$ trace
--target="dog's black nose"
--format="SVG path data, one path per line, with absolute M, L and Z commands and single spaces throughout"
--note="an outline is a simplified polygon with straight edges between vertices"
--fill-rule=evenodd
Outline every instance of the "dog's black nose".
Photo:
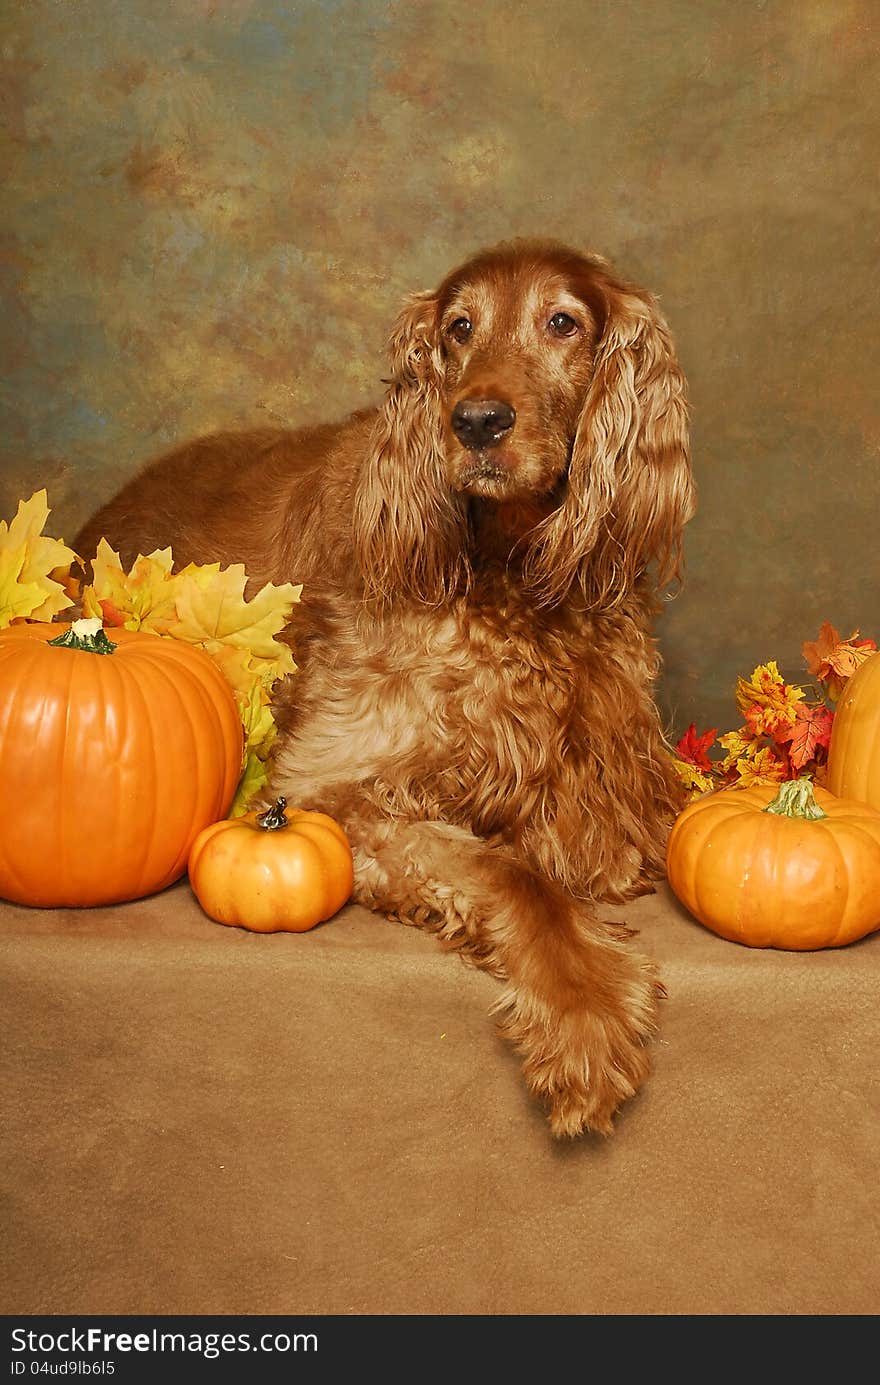
M 459 402 L 452 411 L 451 420 L 453 431 L 464 447 L 470 450 L 477 450 L 496 445 L 513 428 L 516 417 L 514 408 L 507 403 L 498 400 L 484 399 L 467 399 Z

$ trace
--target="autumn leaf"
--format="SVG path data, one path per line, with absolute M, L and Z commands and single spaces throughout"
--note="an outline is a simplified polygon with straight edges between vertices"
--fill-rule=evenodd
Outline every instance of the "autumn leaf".
M 688 791 L 688 799 L 698 798 L 716 788 L 716 784 L 695 764 L 684 759 L 674 758 L 672 763 L 679 778 Z
M 752 733 L 757 736 L 764 734 L 779 739 L 778 733 L 794 725 L 797 703 L 804 698 L 804 691 L 799 687 L 788 684 L 782 677 L 774 660 L 755 668 L 749 680 L 737 679 L 736 703 Z
M 244 813 L 252 800 L 268 783 L 267 761 L 277 734 L 277 729 L 270 709 L 268 692 L 257 677 L 252 680 L 250 687 L 237 689 L 235 694 L 243 724 L 245 740 L 244 747 L 243 768 L 230 816 L 235 817 Z M 225 666 L 229 672 L 234 666 L 226 662 Z
M 175 596 L 178 579 L 173 573 L 172 549 L 157 550 L 148 556 L 139 555 L 127 574 L 117 554 L 102 537 L 91 562 L 92 582 L 83 589 L 82 603 L 85 617 L 99 617 L 108 625 L 160 634 L 167 633 L 167 624 L 175 616 Z
M 276 679 L 273 661 L 261 659 L 252 655 L 247 648 L 225 644 L 218 641 L 207 641 L 203 646 L 219 666 L 235 692 L 250 696 L 251 689 L 256 685 L 265 691 L 267 701 L 269 692 Z
M 245 736 L 245 752 L 253 751 L 259 755 L 261 759 L 265 759 L 276 736 L 277 729 L 271 712 L 268 695 L 257 680 L 248 689 L 237 693 Z
M 788 753 L 791 766 L 799 771 L 815 759 L 818 748 L 828 748 L 830 742 L 833 714 L 824 704 L 813 706 L 802 704 L 797 708 L 796 720 L 793 727 L 780 740 L 788 742 Z
M 26 582 L 21 579 L 25 560 L 24 548 L 14 549 L 0 548 L 0 628 L 4 628 L 16 620 L 28 617 L 37 609 L 44 599 L 43 588 L 36 582 Z
M 717 733 L 717 728 L 709 729 L 701 735 L 697 735 L 695 723 L 691 722 L 684 736 L 677 743 L 675 749 L 682 760 L 699 768 L 708 771 L 712 770 L 712 764 L 706 753 L 709 747 L 714 743 Z
M 736 763 L 737 783 L 739 787 L 746 787 L 779 783 L 786 778 L 786 764 L 775 753 L 771 747 L 763 747 L 750 757 L 739 759 Z
M 295 666 L 290 648 L 274 639 L 289 620 L 293 605 L 300 600 L 301 586 L 267 584 L 249 600 L 244 595 L 247 576 L 243 565 L 237 564 L 225 569 L 197 569 L 192 565 L 182 570 L 175 598 L 175 617 L 168 626 L 168 633 L 192 643 L 206 644 L 219 643 L 247 649 L 251 655 L 269 661 L 277 678 L 293 671 Z
M 246 756 L 245 762 L 230 812 L 229 817 L 234 818 L 242 816 L 248 809 L 255 797 L 262 792 L 268 782 L 268 770 L 265 762 L 253 751 Z
M 833 625 L 826 621 L 821 626 L 817 640 L 804 642 L 801 651 L 809 669 L 825 686 L 827 694 L 833 701 L 838 700 L 845 683 L 862 663 L 876 651 L 876 642 L 871 639 L 861 639 L 859 630 L 855 630 L 848 640 L 843 640 Z
M 816 641 L 805 641 L 802 645 L 802 654 L 809 671 L 821 679 L 823 675 L 820 671 L 823 667 L 828 668 L 827 658 L 841 642 L 839 632 L 826 620 L 822 624 Z
M 723 734 L 719 739 L 718 743 L 727 753 L 725 757 L 719 764 L 719 769 L 723 772 L 735 769 L 738 761 L 742 759 L 753 759 L 761 747 L 760 741 L 753 735 L 748 727 L 742 727 L 737 730 Z
M 15 517 L 9 522 L 0 521 L 0 629 L 18 620 L 50 621 L 59 613 L 73 604 L 64 587 L 64 580 L 77 554 L 62 541 L 45 536 L 42 532 L 50 511 L 45 488 L 33 493 L 28 501 L 20 501 Z

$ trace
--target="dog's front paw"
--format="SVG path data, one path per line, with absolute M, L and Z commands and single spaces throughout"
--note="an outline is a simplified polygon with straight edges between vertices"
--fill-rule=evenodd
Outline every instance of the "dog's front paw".
M 579 1003 L 558 1012 L 551 997 L 519 989 L 507 992 L 496 1005 L 500 1030 L 523 1055 L 523 1069 L 530 1091 L 544 1103 L 552 1133 L 558 1137 L 575 1137 L 587 1131 L 609 1134 L 619 1105 L 635 1094 L 650 1070 L 649 1042 L 655 1030 L 658 1002 L 664 993 L 653 962 L 610 935 L 608 946 L 602 945 L 599 960 L 592 958 L 593 980 Z

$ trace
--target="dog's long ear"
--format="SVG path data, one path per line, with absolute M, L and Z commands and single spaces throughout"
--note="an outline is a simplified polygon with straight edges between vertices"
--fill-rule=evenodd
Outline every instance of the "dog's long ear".
M 682 528 L 694 512 L 695 496 L 690 464 L 686 387 L 666 322 L 651 295 L 619 282 L 609 273 L 594 266 L 594 285 L 604 303 L 605 321 L 572 450 L 566 500 L 544 524 L 526 566 L 538 600 L 552 604 L 562 598 L 574 582 L 580 585 L 590 608 L 606 608 L 619 603 L 637 582 L 647 580 L 659 590 L 680 576 Z
M 368 597 L 388 603 L 401 594 L 428 603 L 441 603 L 466 577 L 465 514 L 461 501 L 450 492 L 444 474 L 441 397 L 445 368 L 439 333 L 437 300 L 431 292 L 412 295 L 394 324 L 389 343 L 392 377 L 376 422 L 354 496 L 354 538 L 356 553 Z

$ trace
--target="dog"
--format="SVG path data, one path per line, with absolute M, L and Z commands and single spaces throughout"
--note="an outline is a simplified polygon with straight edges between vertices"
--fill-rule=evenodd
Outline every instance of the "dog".
M 596 906 L 649 892 L 664 873 L 664 841 L 683 800 L 653 691 L 661 663 L 652 630 L 664 593 L 682 581 L 681 532 L 695 510 L 695 489 L 689 459 L 687 390 L 667 323 L 650 293 L 622 279 L 604 257 L 547 241 L 516 240 L 486 249 L 451 271 L 436 290 L 410 295 L 390 332 L 391 375 L 381 404 L 336 423 L 294 431 L 268 430 L 197 438 L 151 463 L 88 521 L 72 545 L 87 556 L 104 536 L 126 562 L 170 544 L 176 563 L 244 563 L 254 592 L 266 582 L 304 584 L 287 632 L 299 670 L 279 685 L 273 708 L 279 732 L 270 788 L 297 805 L 331 814 L 347 831 L 355 860 L 355 901 L 423 928 L 504 981 L 494 1010 L 500 1030 L 520 1053 L 526 1082 L 557 1138 L 612 1130 L 617 1109 L 646 1079 L 662 988 L 654 961 L 633 947 L 627 926 L 601 921 Z

